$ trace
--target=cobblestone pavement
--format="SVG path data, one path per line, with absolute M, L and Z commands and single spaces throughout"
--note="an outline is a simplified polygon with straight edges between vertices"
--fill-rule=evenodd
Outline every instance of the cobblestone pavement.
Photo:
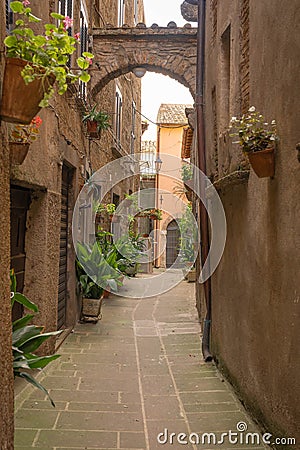
M 29 387 L 16 396 L 16 428 L 15 449 L 22 450 L 37 448 L 45 450 L 96 449 L 127 449 L 131 450 L 180 449 L 262 449 L 262 444 L 246 445 L 230 443 L 225 437 L 223 445 L 208 445 L 208 436 L 204 444 L 197 445 L 193 443 L 181 444 L 177 440 L 197 442 L 197 438 L 202 439 L 202 433 L 215 433 L 219 440 L 222 431 L 237 430 L 237 423 L 244 422 L 248 425 L 248 432 L 256 432 L 256 428 L 234 395 L 230 387 L 218 373 L 214 365 L 203 363 L 200 348 L 200 330 L 197 313 L 194 304 L 194 285 L 183 282 L 171 291 L 159 297 L 147 299 L 131 299 L 114 296 L 105 300 L 102 320 L 96 324 L 78 324 L 58 351 L 62 357 L 47 368 L 40 379 L 50 392 L 56 404 L 54 409 L 42 393 Z M 156 436 L 163 432 L 159 443 Z M 184 432 L 188 437 L 177 435 Z M 168 442 L 163 444 L 168 433 Z

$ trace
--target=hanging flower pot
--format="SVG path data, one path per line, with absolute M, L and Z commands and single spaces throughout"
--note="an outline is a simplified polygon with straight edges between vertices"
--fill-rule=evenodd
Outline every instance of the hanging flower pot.
M 26 157 L 29 150 L 30 143 L 23 143 L 9 142 L 10 154 L 10 158 L 11 164 L 18 165 L 22 164 Z
M 87 131 L 90 137 L 95 138 L 99 138 L 100 136 L 98 129 L 98 124 L 96 121 L 92 120 L 86 120 L 87 127 Z
M 254 152 L 250 152 L 247 154 L 251 165 L 254 171 L 259 178 L 269 177 L 273 177 L 275 173 L 275 151 L 274 147 L 270 147 L 263 150 Z
M 3 85 L 1 107 L 0 115 L 2 120 L 15 123 L 29 124 L 31 121 L 41 108 L 39 105 L 45 94 L 54 83 L 55 81 L 55 77 L 50 75 L 46 77 L 36 78 L 33 81 L 26 85 L 21 74 L 22 71 L 29 62 L 18 58 L 6 58 Z M 43 68 L 41 68 L 39 73 L 43 74 Z

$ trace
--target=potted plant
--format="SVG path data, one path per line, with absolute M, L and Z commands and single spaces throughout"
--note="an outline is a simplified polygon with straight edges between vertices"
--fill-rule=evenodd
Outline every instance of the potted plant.
M 87 113 L 83 118 L 83 122 L 86 122 L 87 127 L 87 131 L 90 137 L 96 138 L 100 138 L 101 130 L 106 130 L 108 129 L 110 125 L 109 116 L 107 113 L 101 111 L 97 111 L 96 109 L 96 105 L 94 105 L 90 112 Z
M 154 208 L 149 211 L 149 218 L 153 220 L 162 220 L 162 211 L 159 209 Z
M 63 331 L 58 331 L 43 333 L 44 327 L 29 324 L 39 310 L 37 306 L 22 294 L 17 292 L 16 277 L 12 269 L 10 273 L 11 287 L 11 306 L 13 307 L 16 301 L 32 312 L 23 316 L 12 323 L 12 343 L 13 365 L 14 378 L 19 377 L 26 380 L 26 381 L 42 391 L 47 395 L 53 407 L 55 407 L 54 403 L 45 387 L 36 380 L 31 373 L 34 370 L 40 370 L 47 366 L 52 361 L 60 357 L 60 355 L 41 356 L 33 353 L 41 346 L 43 342 L 54 336 L 58 336 Z
M 109 216 L 110 220 L 113 220 L 114 214 L 116 210 L 116 206 L 114 203 L 104 204 L 100 203 L 102 204 L 96 204 L 95 209 L 96 207 L 96 212 L 97 214 L 101 214 L 102 212 L 106 212 Z
M 51 13 L 51 17 L 58 22 L 57 26 L 53 23 L 44 25 L 44 31 L 41 35 L 35 32 L 36 26 L 41 20 L 32 14 L 29 1 L 14 1 L 10 3 L 10 9 L 21 17 L 15 22 L 16 26 L 11 35 L 6 37 L 4 41 L 6 48 L 6 61 L 3 84 L 1 108 L 1 119 L 7 121 L 28 124 L 41 108 L 47 106 L 54 93 L 53 85 L 56 81 L 59 95 L 65 94 L 69 82 L 74 83 L 79 79 L 85 83 L 91 79 L 87 71 L 92 61 L 93 55 L 88 52 L 83 53 L 81 57 L 77 58 L 77 67 L 72 71 L 67 64 L 70 57 L 76 49 L 79 39 L 79 34 L 71 35 L 68 30 L 72 27 L 72 19 L 56 13 Z
M 10 155 L 10 159 L 12 164 L 22 164 L 28 152 L 30 144 L 37 139 L 39 133 L 39 129 L 42 123 L 42 119 L 38 116 L 33 119 L 29 125 L 20 124 L 16 124 L 12 125 L 9 129 L 9 139 Z
M 144 251 L 146 247 L 144 239 L 138 234 L 130 231 L 128 235 L 122 236 L 116 243 L 116 248 L 118 252 L 117 257 L 117 262 L 119 271 L 126 275 L 131 276 L 135 276 L 137 272 L 138 268 L 138 262 L 140 257 L 140 253 Z
M 278 137 L 276 131 L 276 123 L 274 119 L 270 123 L 266 122 L 262 114 L 256 111 L 256 109 L 253 105 L 241 118 L 233 117 L 230 122 L 230 129 L 234 129 L 229 136 L 237 136 L 239 141 L 233 142 L 240 144 L 244 153 L 246 154 L 254 171 L 258 177 L 273 177 L 275 172 L 275 161 L 274 154 L 276 141 L 278 141 Z
M 194 264 L 196 258 L 197 252 L 195 247 L 195 243 L 198 242 L 198 238 L 197 231 L 194 227 L 194 218 L 192 210 L 192 206 L 190 204 L 186 206 L 184 213 L 178 222 L 180 233 L 180 255 L 181 259 L 184 263 L 184 269 L 185 277 L 188 282 L 196 282 L 196 270 Z
M 109 263 L 101 252 L 101 250 L 97 242 L 91 248 L 80 243 L 77 244 L 77 254 L 78 258 L 76 261 L 77 276 L 82 297 L 82 303 L 81 316 L 82 320 L 97 322 L 100 316 L 104 288 L 117 292 L 118 286 L 116 279 L 120 273 L 110 266 Z M 84 267 L 89 267 L 89 274 L 93 274 L 93 279 L 85 272 Z
M 106 210 L 110 218 L 110 220 L 112 220 L 116 209 L 116 205 L 114 203 L 110 203 L 106 205 Z

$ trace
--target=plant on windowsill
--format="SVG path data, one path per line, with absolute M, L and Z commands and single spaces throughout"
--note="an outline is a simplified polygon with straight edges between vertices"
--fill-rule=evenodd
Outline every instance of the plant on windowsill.
M 104 204 L 101 203 L 101 204 L 96 207 L 96 214 L 100 214 L 103 212 L 107 213 L 108 214 L 111 221 L 113 221 L 115 212 L 116 210 L 116 206 L 114 203 Z
M 142 210 L 135 215 L 138 217 L 145 217 L 154 220 L 162 220 L 162 210 L 154 208 L 150 209 L 148 209 Z
M 271 123 L 266 122 L 262 114 L 256 111 L 256 109 L 253 105 L 241 118 L 233 117 L 230 122 L 231 137 L 238 137 L 237 143 L 242 147 L 242 151 L 246 154 L 253 169 L 257 176 L 261 178 L 266 177 L 273 177 L 275 172 L 275 155 L 274 157 L 276 143 L 279 139 L 276 130 L 276 123 L 273 119 Z
M 6 48 L 6 63 L 4 75 L 1 108 L 1 119 L 7 121 L 28 124 L 41 108 L 47 106 L 50 98 L 54 95 L 53 83 L 57 82 L 58 94 L 62 95 L 66 92 L 69 82 L 74 83 L 78 80 L 86 83 L 91 79 L 87 71 L 94 56 L 88 52 L 83 53 L 77 60 L 77 67 L 72 71 L 68 66 L 69 58 L 74 52 L 79 41 L 79 34 L 69 35 L 68 29 L 72 27 L 72 19 L 56 13 L 51 13 L 51 17 L 58 22 L 58 27 L 54 24 L 44 24 L 44 34 L 36 34 L 30 26 L 42 21 L 32 14 L 29 0 L 22 1 L 14 1 L 10 3 L 10 9 L 21 17 L 16 22 L 16 26 L 11 35 L 6 37 L 4 41 Z
M 29 148 L 30 144 L 37 139 L 39 133 L 39 129 L 42 123 L 42 119 L 38 116 L 33 119 L 29 125 L 19 124 L 14 124 L 9 127 L 9 138 L 10 156 L 10 160 L 12 164 L 22 164 L 27 155 Z
M 162 210 L 154 208 L 154 209 L 149 210 L 149 218 L 153 220 L 162 220 Z
M 59 335 L 62 331 L 43 333 L 43 327 L 29 324 L 38 312 L 38 307 L 26 297 L 22 294 L 17 292 L 16 277 L 12 269 L 10 273 L 11 287 L 11 307 L 16 301 L 35 314 L 28 314 L 17 320 L 12 323 L 12 342 L 13 366 L 14 378 L 19 377 L 24 379 L 31 384 L 45 393 L 54 407 L 55 405 L 48 392 L 30 373 L 33 370 L 40 370 L 47 366 L 52 361 L 58 358 L 61 355 L 42 356 L 38 356 L 33 353 L 41 346 L 41 344 L 51 337 Z
M 96 105 L 94 105 L 90 112 L 89 112 L 82 118 L 83 122 L 86 123 L 87 129 L 87 131 L 90 137 L 95 138 L 100 138 L 102 129 L 103 130 L 107 130 L 110 126 L 110 122 L 109 115 L 105 112 L 96 110 Z

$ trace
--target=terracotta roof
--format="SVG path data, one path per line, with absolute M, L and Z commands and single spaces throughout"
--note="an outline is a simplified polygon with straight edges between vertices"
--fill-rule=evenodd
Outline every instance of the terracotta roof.
M 186 104 L 161 104 L 158 112 L 157 119 L 157 124 L 167 124 L 171 125 L 174 124 L 181 125 L 179 124 L 185 125 L 188 123 L 187 118 L 185 114 L 185 108 L 192 108 L 192 105 Z

